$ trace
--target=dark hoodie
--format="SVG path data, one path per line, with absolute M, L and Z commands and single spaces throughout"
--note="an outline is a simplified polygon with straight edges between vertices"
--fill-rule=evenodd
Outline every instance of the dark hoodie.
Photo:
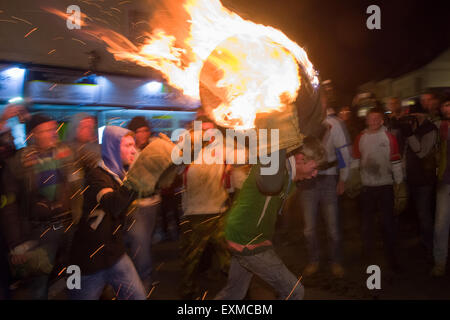
M 75 234 L 71 252 L 71 263 L 79 265 L 84 274 L 91 274 L 108 268 L 115 264 L 126 251 L 122 238 L 122 234 L 125 223 L 125 215 L 129 206 L 136 196 L 133 192 L 122 186 L 122 180 L 125 174 L 120 155 L 120 143 L 122 138 L 131 131 L 120 127 L 110 126 L 105 128 L 102 146 L 102 160 L 96 168 L 92 169 L 86 178 L 86 182 L 89 186 L 85 193 L 85 199 L 83 207 L 83 215 L 78 229 Z M 103 210 L 105 215 L 95 231 L 91 226 L 95 219 L 89 216 L 94 209 Z M 97 196 L 104 188 L 111 188 L 114 192 L 107 193 L 102 196 L 100 202 L 97 202 Z

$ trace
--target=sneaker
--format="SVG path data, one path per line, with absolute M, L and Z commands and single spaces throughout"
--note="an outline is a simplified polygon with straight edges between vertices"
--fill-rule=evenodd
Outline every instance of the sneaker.
M 343 278 L 345 274 L 345 271 L 342 265 L 338 263 L 333 263 L 331 266 L 331 271 L 334 276 L 338 278 Z
M 312 263 L 309 263 L 304 270 L 303 275 L 306 276 L 310 276 L 314 274 L 318 271 L 319 267 L 319 264 L 316 262 Z
M 445 271 L 445 265 L 437 264 L 432 268 L 431 275 L 434 277 L 442 277 L 444 276 L 446 272 Z

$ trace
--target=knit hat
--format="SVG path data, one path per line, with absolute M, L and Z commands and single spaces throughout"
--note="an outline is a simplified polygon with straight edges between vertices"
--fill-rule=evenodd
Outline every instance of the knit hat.
M 44 114 L 38 113 L 39 114 L 34 114 L 31 118 L 27 123 L 26 126 L 27 134 L 30 134 L 32 130 L 38 126 L 39 125 L 46 122 L 54 121 L 53 119 L 48 116 Z
M 128 129 L 134 132 L 136 132 L 139 128 L 143 127 L 147 127 L 150 129 L 151 129 L 150 125 L 144 116 L 137 116 L 133 118 L 132 119 L 128 125 Z

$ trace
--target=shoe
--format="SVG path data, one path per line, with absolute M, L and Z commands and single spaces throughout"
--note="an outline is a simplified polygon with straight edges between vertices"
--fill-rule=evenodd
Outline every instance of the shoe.
M 436 264 L 433 268 L 431 272 L 431 275 L 434 277 L 442 277 L 446 274 L 445 265 L 440 264 Z
M 342 265 L 338 263 L 332 263 L 331 267 L 331 271 L 333 275 L 337 278 L 343 278 L 345 274 L 345 271 Z
M 314 274 L 318 271 L 319 267 L 319 264 L 316 262 L 312 263 L 309 263 L 305 268 L 303 274 L 305 276 L 310 276 Z

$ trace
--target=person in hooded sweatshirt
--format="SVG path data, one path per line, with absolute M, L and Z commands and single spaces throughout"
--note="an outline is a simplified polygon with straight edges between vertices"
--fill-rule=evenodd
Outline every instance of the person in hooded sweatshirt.
M 128 166 L 132 164 L 136 155 L 135 142 L 132 132 L 124 128 L 113 126 L 106 126 L 104 133 L 101 149 L 102 159 L 96 168 L 92 169 L 86 178 L 86 182 L 89 186 L 84 195 L 83 215 L 73 241 L 71 252 L 71 263 L 80 267 L 81 275 L 81 288 L 69 290 L 69 298 L 76 300 L 91 300 L 98 299 L 106 285 L 111 285 L 118 299 L 145 300 L 146 296 L 144 287 L 130 257 L 126 254 L 126 250 L 123 238 L 123 233 L 127 232 L 124 227 L 130 204 L 135 200 L 136 194 L 128 191 L 122 185 Z

